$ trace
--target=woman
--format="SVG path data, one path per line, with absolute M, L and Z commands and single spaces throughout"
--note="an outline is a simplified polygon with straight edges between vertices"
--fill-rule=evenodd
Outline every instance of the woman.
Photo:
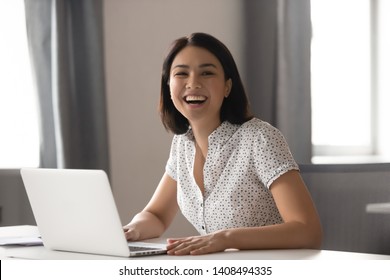
M 179 208 L 201 235 L 185 238 L 168 238 L 168 254 L 176 255 L 213 253 L 230 248 L 242 249 L 313 248 L 320 248 L 322 236 L 320 222 L 310 196 L 300 176 L 298 166 L 295 162 L 283 137 L 277 129 L 251 115 L 246 94 L 233 58 L 228 49 L 216 38 L 204 33 L 195 33 L 187 37 L 180 38 L 174 42 L 163 64 L 160 103 L 160 113 L 165 128 L 175 134 L 165 172 L 152 198 L 143 211 L 136 215 L 130 223 L 124 227 L 127 240 L 139 240 L 158 237 L 168 228 Z

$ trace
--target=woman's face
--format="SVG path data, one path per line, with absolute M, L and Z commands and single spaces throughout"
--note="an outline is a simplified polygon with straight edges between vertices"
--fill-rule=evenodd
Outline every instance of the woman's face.
M 222 65 L 216 57 L 210 52 L 203 48 L 191 46 L 187 46 L 177 54 L 172 63 L 170 73 L 169 84 L 172 100 L 176 108 L 181 114 L 187 118 L 191 125 L 198 121 L 205 121 L 213 123 L 220 123 L 220 112 L 223 99 L 229 95 L 231 88 L 231 79 L 226 81 Z

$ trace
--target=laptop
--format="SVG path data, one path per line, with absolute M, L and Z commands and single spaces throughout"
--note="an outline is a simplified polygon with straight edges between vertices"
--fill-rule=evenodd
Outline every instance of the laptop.
M 166 244 L 158 244 L 143 242 L 128 242 L 125 237 L 108 178 L 103 170 L 50 169 L 39 168 L 21 168 L 21 175 L 42 240 L 45 247 L 51 250 L 55 250 L 104 255 L 127 257 L 166 254 Z

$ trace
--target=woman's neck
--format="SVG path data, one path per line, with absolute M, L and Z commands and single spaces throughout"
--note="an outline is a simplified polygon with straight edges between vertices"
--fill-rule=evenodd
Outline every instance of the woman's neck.
M 200 149 L 201 150 L 204 157 L 206 158 L 208 149 L 208 138 L 211 133 L 222 124 L 220 120 L 217 121 L 213 122 L 191 122 L 190 124 L 192 129 L 196 144 Z

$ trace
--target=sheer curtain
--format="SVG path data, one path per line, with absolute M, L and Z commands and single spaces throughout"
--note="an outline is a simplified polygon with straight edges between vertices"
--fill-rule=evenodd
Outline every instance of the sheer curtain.
M 109 172 L 109 158 L 107 128 L 103 54 L 103 31 L 102 0 L 45 0 L 35 1 L 25 0 L 27 29 L 29 44 L 36 84 L 41 116 L 41 167 L 99 169 Z
M 297 162 L 302 163 L 311 163 L 311 108 L 310 85 L 310 48 L 311 34 L 310 11 L 310 0 L 277 0 L 273 1 L 263 0 L 245 0 L 244 8 L 246 17 L 246 44 L 245 48 L 246 62 L 246 82 L 249 96 L 254 113 L 262 119 L 269 122 L 280 129 L 286 138 Z

